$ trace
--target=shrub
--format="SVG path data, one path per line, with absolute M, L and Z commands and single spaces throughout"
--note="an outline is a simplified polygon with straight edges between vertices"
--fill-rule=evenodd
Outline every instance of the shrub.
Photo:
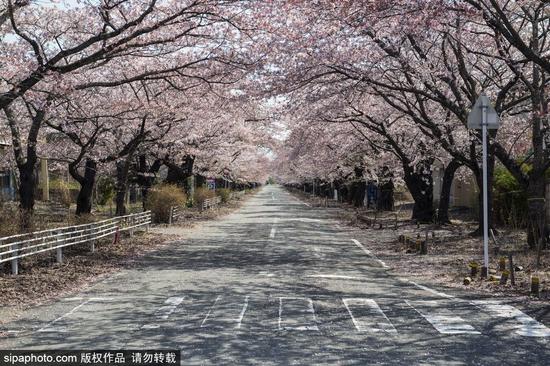
M 526 223 L 526 218 L 528 213 L 527 200 L 527 195 L 525 191 L 521 189 L 520 185 L 507 169 L 501 167 L 497 167 L 494 172 L 493 209 L 494 214 L 499 223 L 511 226 L 515 228 L 525 227 Z
M 56 180 L 54 185 L 53 186 L 52 190 L 57 192 L 58 198 L 58 199 L 62 205 L 66 207 L 70 207 L 70 206 L 73 201 L 71 193 L 71 184 L 63 180 Z
M 217 188 L 216 193 L 221 199 L 222 203 L 226 203 L 229 201 L 231 194 L 231 190 L 227 188 L 221 188 L 223 189 L 218 189 Z
M 0 237 L 8 236 L 13 235 L 19 233 L 20 226 L 19 219 L 19 211 L 16 207 L 0 201 L 0 222 L 2 223 L 0 226 Z
M 205 199 L 214 198 L 216 194 L 215 191 L 209 189 L 204 187 L 200 187 L 195 189 L 194 196 L 194 205 L 197 207 L 201 207 Z
M 146 209 L 151 210 L 155 221 L 158 222 L 169 222 L 170 210 L 171 206 L 178 206 L 183 207 L 186 203 L 187 197 L 180 187 L 176 185 L 162 184 L 152 187 L 149 192 L 146 203 Z
M 97 192 L 97 204 L 103 206 L 112 201 L 115 196 L 116 191 L 114 178 L 108 176 L 104 177 L 99 177 L 96 188 Z

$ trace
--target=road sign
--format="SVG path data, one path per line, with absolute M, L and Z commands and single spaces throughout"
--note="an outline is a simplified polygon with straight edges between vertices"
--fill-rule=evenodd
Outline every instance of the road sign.
M 488 201 L 487 162 L 487 128 L 497 129 L 499 125 L 499 117 L 492 106 L 488 97 L 483 92 L 476 101 L 468 117 L 468 127 L 474 129 L 482 129 L 483 173 L 483 240 L 484 264 L 482 272 L 482 276 L 488 276 L 489 267 L 488 248 L 488 227 L 489 223 L 488 218 Z
M 499 117 L 493 106 L 491 104 L 489 99 L 486 95 L 482 93 L 478 98 L 473 106 L 471 111 L 468 116 L 468 128 L 473 129 L 482 129 L 483 117 L 483 109 L 486 108 L 487 125 L 487 129 L 498 129 L 500 122 Z

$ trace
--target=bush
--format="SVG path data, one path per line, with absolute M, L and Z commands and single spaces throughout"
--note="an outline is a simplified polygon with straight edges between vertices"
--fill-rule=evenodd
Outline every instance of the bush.
M 525 227 L 528 212 L 527 201 L 527 195 L 525 191 L 521 189 L 520 185 L 507 169 L 500 167 L 496 167 L 494 173 L 493 208 L 493 212 L 497 221 L 502 224 L 511 226 L 515 228 Z
M 183 207 L 186 203 L 187 197 L 180 187 L 176 185 L 161 184 L 152 187 L 149 192 L 145 206 L 147 210 L 151 210 L 155 221 L 168 223 L 169 221 L 170 210 L 171 206 L 178 206 Z
M 3 237 L 18 234 L 20 229 L 19 216 L 20 215 L 19 211 L 16 207 L 0 201 L 0 222 L 2 223 L 0 226 L 0 237 Z
M 201 207 L 205 199 L 214 198 L 216 195 L 215 191 L 209 189 L 204 187 L 200 187 L 195 189 L 194 196 L 194 205 L 197 207 Z
M 57 198 L 63 206 L 68 207 L 73 203 L 73 200 L 71 192 L 71 184 L 63 180 L 56 180 L 55 183 L 50 186 L 50 189 L 55 192 L 54 195 L 55 197 L 57 192 Z
M 115 196 L 116 191 L 114 178 L 107 176 L 99 178 L 97 184 L 96 188 L 97 192 L 97 204 L 103 206 L 112 201 Z
M 218 189 L 216 190 L 216 194 L 221 198 L 221 202 L 223 203 L 227 203 L 229 201 L 231 194 L 231 190 L 227 188 L 221 188 L 223 189 Z

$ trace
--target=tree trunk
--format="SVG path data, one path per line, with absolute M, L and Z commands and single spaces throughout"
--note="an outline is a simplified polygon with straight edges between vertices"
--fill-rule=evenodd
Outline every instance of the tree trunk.
M 31 229 L 32 224 L 32 217 L 34 209 L 35 199 L 36 174 L 35 167 L 37 161 L 36 157 L 28 157 L 26 163 L 18 167 L 20 177 L 19 188 L 21 218 L 20 225 L 23 230 Z
M 130 162 L 130 154 L 125 160 L 121 162 L 117 162 L 116 169 L 116 175 L 117 179 L 116 186 L 116 195 L 115 199 L 116 205 L 115 216 L 122 216 L 126 214 L 126 209 L 125 202 L 126 194 L 128 186 L 128 177 Z
M 378 186 L 378 197 L 376 205 L 378 210 L 383 211 L 390 211 L 394 209 L 394 185 L 392 179 Z
M 412 196 L 414 201 L 412 217 L 412 220 L 425 223 L 432 222 L 434 218 L 433 195 L 433 178 L 430 169 L 426 168 L 430 165 L 428 163 L 425 167 L 419 166 L 418 169 L 421 172 L 417 172 L 407 164 L 403 166 L 405 174 L 404 178 L 406 185 Z
M 187 179 L 193 174 L 194 160 L 195 160 L 194 156 L 186 156 L 183 161 L 181 165 L 177 165 L 172 163 L 168 161 L 165 161 L 165 164 L 168 168 L 166 183 L 178 185 L 182 187 L 185 187 L 187 183 Z
M 147 169 L 147 160 L 145 155 L 141 155 L 139 158 L 138 175 L 138 183 L 141 187 L 143 206 L 145 211 L 146 200 L 147 202 L 148 193 L 155 181 L 156 175 L 160 169 L 162 165 L 162 161 L 160 159 L 156 159 L 151 166 Z
M 437 224 L 442 225 L 450 223 L 449 215 L 450 197 L 452 184 L 456 170 L 462 165 L 456 160 L 454 158 L 445 168 L 443 177 L 441 185 L 441 189 L 437 217 Z
M 420 193 L 413 196 L 414 200 L 412 219 L 418 222 L 424 223 L 428 223 L 433 222 L 434 211 L 433 204 L 433 191 L 431 192 Z
M 361 207 L 364 205 L 364 201 L 366 189 L 366 183 L 363 179 L 361 181 L 353 183 L 354 187 L 353 203 L 355 207 Z
M 538 241 L 542 236 L 543 239 L 542 244 L 544 249 L 546 240 L 545 229 L 546 225 L 545 214 L 545 180 L 543 175 L 540 179 L 533 179 L 529 182 L 529 186 L 527 190 L 528 202 L 527 232 L 528 244 L 530 249 L 537 249 Z
M 97 163 L 90 159 L 86 160 L 84 176 L 75 176 L 72 170 L 70 170 L 71 174 L 81 185 L 77 199 L 76 215 L 78 216 L 91 213 L 92 205 L 92 201 L 93 189 L 97 172 Z

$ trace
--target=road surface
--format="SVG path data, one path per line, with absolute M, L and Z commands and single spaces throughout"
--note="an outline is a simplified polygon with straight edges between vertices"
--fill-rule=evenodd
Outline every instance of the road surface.
M 550 357 L 550 329 L 530 316 L 528 311 L 505 302 L 466 296 L 393 276 L 381 258 L 377 258 L 369 251 L 367 243 L 359 240 L 329 217 L 326 210 L 311 208 L 278 186 L 267 186 L 231 215 L 191 231 L 188 237 L 146 257 L 135 267 L 122 271 L 75 296 L 27 311 L 21 319 L 6 326 L 11 336 L 0 340 L 0 349 L 149 349 L 168 348 L 181 350 L 182 364 L 281 365 L 364 365 L 368 364 L 409 365 L 459 365 L 548 364 Z

